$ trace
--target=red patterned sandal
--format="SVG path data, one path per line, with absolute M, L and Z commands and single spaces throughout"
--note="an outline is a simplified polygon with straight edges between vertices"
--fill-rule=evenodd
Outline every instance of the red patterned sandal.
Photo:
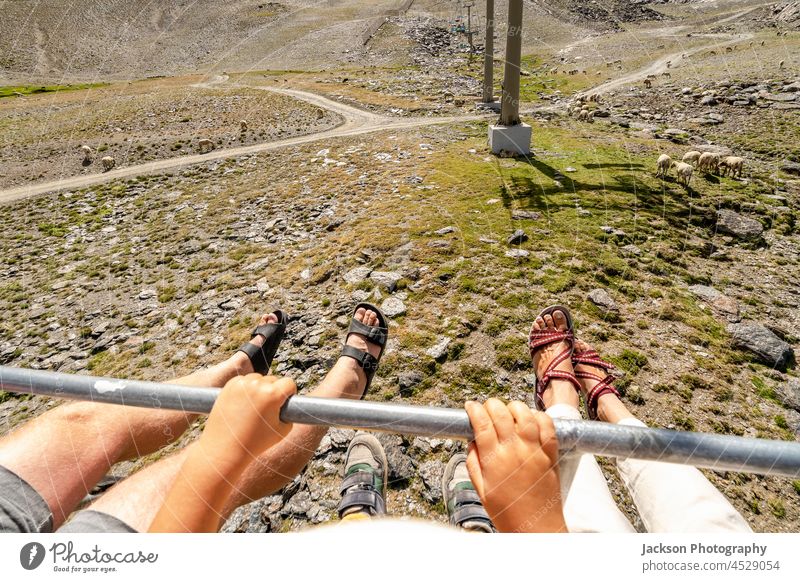
M 574 373 L 555 369 L 558 365 L 572 357 L 574 349 L 574 333 L 573 322 L 570 312 L 566 307 L 555 305 L 545 309 L 538 315 L 537 319 L 549 315 L 556 311 L 561 311 L 566 318 L 567 330 L 538 330 L 532 325 L 529 335 L 529 345 L 530 353 L 532 360 L 539 349 L 550 344 L 565 341 L 569 344 L 569 348 L 556 355 L 547 366 L 541 377 L 537 376 L 535 404 L 538 410 L 546 410 L 542 396 L 548 385 L 552 379 L 561 379 L 571 382 L 580 394 L 581 388 L 580 383 Z
M 586 402 L 587 414 L 591 420 L 597 420 L 597 410 L 599 398 L 606 394 L 612 393 L 619 397 L 619 393 L 612 383 L 615 379 L 613 375 L 607 373 L 614 368 L 613 364 L 602 360 L 597 352 L 593 348 L 586 346 L 589 348 L 582 351 L 573 351 L 572 362 L 574 367 L 580 364 L 590 365 L 603 369 L 606 374 L 605 376 L 601 376 L 592 372 L 580 371 L 576 369 L 575 374 L 578 378 L 598 381 L 597 384 L 586 395 Z

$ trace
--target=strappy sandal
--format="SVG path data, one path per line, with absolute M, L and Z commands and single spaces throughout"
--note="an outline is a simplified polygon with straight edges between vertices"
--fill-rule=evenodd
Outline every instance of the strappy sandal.
M 258 346 L 249 342 L 245 343 L 237 350 L 245 353 L 248 357 L 253 367 L 254 372 L 264 375 L 268 374 L 271 364 L 283 337 L 288 323 L 288 317 L 282 310 L 276 310 L 274 313 L 278 319 L 278 323 L 269 323 L 262 325 L 256 327 L 251 335 L 251 339 L 260 334 L 264 339 L 263 346 Z
M 379 326 L 369 326 L 359 321 L 353 317 L 349 326 L 341 354 L 356 360 L 365 373 L 367 380 L 361 399 L 365 397 L 377 369 L 388 339 L 388 326 L 386 318 L 380 309 L 369 303 L 359 303 L 354 310 L 353 315 L 360 307 L 372 311 L 378 316 Z M 351 333 L 356 333 L 364 336 L 367 342 L 382 348 L 377 358 L 367 352 L 346 344 L 347 339 Z
M 574 329 L 571 314 L 567 308 L 559 305 L 545 308 L 536 318 L 542 318 L 546 315 L 551 315 L 556 311 L 561 311 L 565 316 L 568 330 L 538 330 L 532 325 L 529 337 L 529 347 L 532 360 L 539 349 L 550 344 L 565 341 L 569 343 L 569 348 L 564 350 L 553 358 L 547 367 L 541 377 L 537 376 L 535 404 L 538 410 L 546 410 L 542 396 L 552 378 L 570 381 L 574 386 L 580 395 L 581 385 L 575 374 L 555 368 L 564 361 L 572 358 L 574 347 Z
M 580 352 L 573 351 L 572 361 L 573 365 L 582 364 L 595 366 L 603 369 L 606 374 L 604 377 L 592 372 L 580 371 L 576 370 L 575 374 L 578 378 L 594 380 L 598 382 L 592 390 L 587 393 L 586 398 L 586 402 L 587 414 L 591 420 L 597 420 L 597 409 L 599 398 L 606 394 L 612 393 L 619 397 L 620 395 L 618 391 L 611 383 L 615 380 L 614 376 L 607 372 L 615 368 L 612 364 L 601 359 L 598 353 L 594 349 L 590 348 Z

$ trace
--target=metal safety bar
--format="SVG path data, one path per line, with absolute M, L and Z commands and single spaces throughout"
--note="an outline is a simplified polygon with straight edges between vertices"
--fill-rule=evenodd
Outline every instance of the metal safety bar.
M 708 434 L 554 418 L 560 453 L 578 452 L 603 456 L 678 463 L 722 471 L 731 471 L 800 478 L 800 443 Z M 0 389 L 7 391 L 130 406 L 165 409 L 206 414 L 211 410 L 221 389 L 141 381 L 104 378 L 0 366 Z M 346 427 L 405 434 L 471 440 L 474 434 L 465 410 L 364 401 L 294 396 L 287 401 L 281 411 L 281 420 L 292 423 Z

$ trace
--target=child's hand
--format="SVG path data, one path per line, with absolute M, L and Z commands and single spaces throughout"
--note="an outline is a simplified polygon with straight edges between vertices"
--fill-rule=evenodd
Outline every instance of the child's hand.
M 496 528 L 502 532 L 565 532 L 558 468 L 558 446 L 553 422 L 545 413 L 533 412 L 524 404 L 517 401 L 507 406 L 498 399 L 491 399 L 483 405 L 467 401 L 466 407 L 476 439 L 469 446 L 467 465 L 472 482 Z
M 229 381 L 222 390 L 212 410 L 204 429 L 202 439 L 208 446 L 227 455 L 250 459 L 259 455 L 282 440 L 291 430 L 292 425 L 280 421 L 279 414 L 280 408 L 288 398 L 296 393 L 296 385 L 292 379 L 250 374 L 245 376 L 239 376 Z

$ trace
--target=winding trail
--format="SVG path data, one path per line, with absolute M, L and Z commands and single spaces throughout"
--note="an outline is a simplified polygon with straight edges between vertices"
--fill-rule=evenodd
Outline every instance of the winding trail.
M 197 154 L 165 159 L 131 166 L 117 168 L 105 173 L 77 176 L 46 182 L 30 184 L 0 191 L 0 204 L 7 203 L 51 192 L 67 189 L 79 189 L 120 179 L 181 169 L 199 163 L 264 152 L 326 140 L 387 130 L 395 130 L 491 118 L 493 114 L 416 118 L 395 118 L 373 113 L 312 93 L 295 89 L 247 86 L 289 96 L 339 114 L 344 120 L 333 128 L 312 134 L 257 144 L 216 150 L 203 154 Z M 659 75 L 668 69 L 668 62 L 677 63 L 693 54 L 748 40 L 754 36 L 751 32 L 727 36 L 726 40 L 667 55 L 642 68 L 579 93 L 584 95 L 608 93 L 625 85 L 645 79 L 649 75 Z M 228 75 L 218 75 L 211 80 L 193 85 L 197 87 L 210 87 L 228 82 Z M 726 16 L 721 22 L 733 21 L 761 7 L 762 3 Z M 687 25 L 670 28 L 674 33 L 691 27 Z
M 318 133 L 245 146 L 214 150 L 208 153 L 183 156 L 118 168 L 104 173 L 77 176 L 41 183 L 36 183 L 0 191 L 0 204 L 7 203 L 65 189 L 79 189 L 121 179 L 181 169 L 199 163 L 264 152 L 336 138 L 371 133 L 386 130 L 396 130 L 480 119 L 487 116 L 480 115 L 416 118 L 394 118 L 368 112 L 313 93 L 298 90 L 261 87 L 251 87 L 287 95 L 339 114 L 344 120 L 335 127 Z M 204 85 L 220 83 L 216 80 Z

